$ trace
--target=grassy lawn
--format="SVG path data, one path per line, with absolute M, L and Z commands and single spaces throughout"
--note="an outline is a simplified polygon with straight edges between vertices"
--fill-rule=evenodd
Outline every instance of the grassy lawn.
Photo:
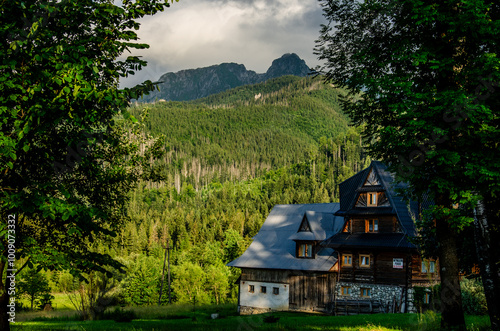
M 51 294 L 55 297 L 54 298 L 52 305 L 55 311 L 56 310 L 74 310 L 74 306 L 71 303 L 67 294 L 63 293 L 53 293 Z M 25 307 L 30 307 L 31 305 L 30 301 L 25 297 L 21 297 L 20 299 L 19 297 L 19 302 Z
M 158 307 L 133 307 L 125 308 L 126 311 L 140 317 L 129 322 L 116 322 L 112 320 L 86 321 L 78 321 L 73 314 L 61 314 L 61 311 L 45 312 L 45 315 L 28 317 L 23 313 L 18 314 L 12 330 L 117 330 L 243 330 L 340 330 L 345 331 L 358 330 L 362 331 L 383 330 L 439 330 L 439 315 L 433 313 L 421 314 L 388 314 L 345 316 L 327 316 L 312 314 L 283 312 L 249 316 L 237 316 L 234 303 L 229 305 L 209 306 L 198 307 L 196 312 L 192 312 L 192 306 L 184 305 L 177 305 Z M 488 330 L 489 320 L 487 316 L 467 316 L 468 330 Z M 216 312 L 220 313 L 220 318 L 212 320 L 209 315 Z M 265 321 L 270 315 L 280 318 L 274 322 Z

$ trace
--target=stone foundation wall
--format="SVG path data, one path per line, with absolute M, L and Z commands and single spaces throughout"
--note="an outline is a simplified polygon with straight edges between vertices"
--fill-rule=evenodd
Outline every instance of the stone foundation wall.
M 408 308 L 407 312 L 412 313 L 417 313 L 417 310 L 414 304 L 414 292 L 415 292 L 413 288 L 410 288 L 408 291 Z
M 398 312 L 401 312 L 402 305 L 405 301 L 404 291 L 405 291 L 404 287 L 396 285 L 385 285 L 365 283 L 361 283 L 339 282 L 336 287 L 336 291 L 337 299 L 355 299 L 378 300 L 386 307 L 392 307 L 394 302 L 397 304 Z M 342 295 L 341 291 L 342 287 L 351 287 L 351 295 Z M 361 294 L 361 289 L 363 288 L 370 289 L 370 297 L 363 297 Z

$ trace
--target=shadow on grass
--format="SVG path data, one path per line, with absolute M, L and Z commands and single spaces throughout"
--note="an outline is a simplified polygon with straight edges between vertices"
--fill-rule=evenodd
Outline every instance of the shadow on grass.
M 423 314 L 387 314 L 344 316 L 327 316 L 315 314 L 288 312 L 278 312 L 259 315 L 241 316 L 237 315 L 235 304 L 197 307 L 196 311 L 192 311 L 192 306 L 182 305 L 119 308 L 112 321 L 113 311 L 108 315 L 110 319 L 95 321 L 84 321 L 70 320 L 66 317 L 53 319 L 44 318 L 27 322 L 13 324 L 13 330 L 126 330 L 227 330 L 339 330 L 343 331 L 402 330 L 418 331 L 433 330 L 440 330 L 440 315 L 430 312 Z M 489 330 L 489 318 L 485 316 L 466 316 L 468 330 Z M 210 318 L 213 313 L 219 314 L 219 318 L 215 319 Z

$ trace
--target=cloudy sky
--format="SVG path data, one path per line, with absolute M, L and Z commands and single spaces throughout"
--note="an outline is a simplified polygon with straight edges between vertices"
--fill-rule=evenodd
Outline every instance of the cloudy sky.
M 141 19 L 141 27 L 138 33 L 140 41 L 150 45 L 149 49 L 141 51 L 134 51 L 133 55 L 141 55 L 148 63 L 148 67 L 121 82 L 121 86 L 132 86 L 147 79 L 156 81 L 163 73 L 208 66 L 225 62 L 233 62 L 244 64 L 247 69 L 262 73 L 266 72 L 272 61 L 286 53 L 297 53 L 311 68 L 319 64 L 313 52 L 315 41 L 319 35 L 320 24 L 325 23 L 319 2 L 315 0 L 179 0 L 161 13 Z

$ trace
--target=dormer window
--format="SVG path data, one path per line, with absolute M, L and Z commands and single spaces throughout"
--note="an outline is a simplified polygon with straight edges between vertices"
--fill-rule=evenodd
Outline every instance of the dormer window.
M 368 207 L 377 206 L 377 192 L 368 192 L 367 195 L 367 205 Z
M 297 257 L 300 258 L 313 258 L 313 247 L 314 247 L 312 243 L 307 243 L 302 242 L 304 243 L 297 243 Z

